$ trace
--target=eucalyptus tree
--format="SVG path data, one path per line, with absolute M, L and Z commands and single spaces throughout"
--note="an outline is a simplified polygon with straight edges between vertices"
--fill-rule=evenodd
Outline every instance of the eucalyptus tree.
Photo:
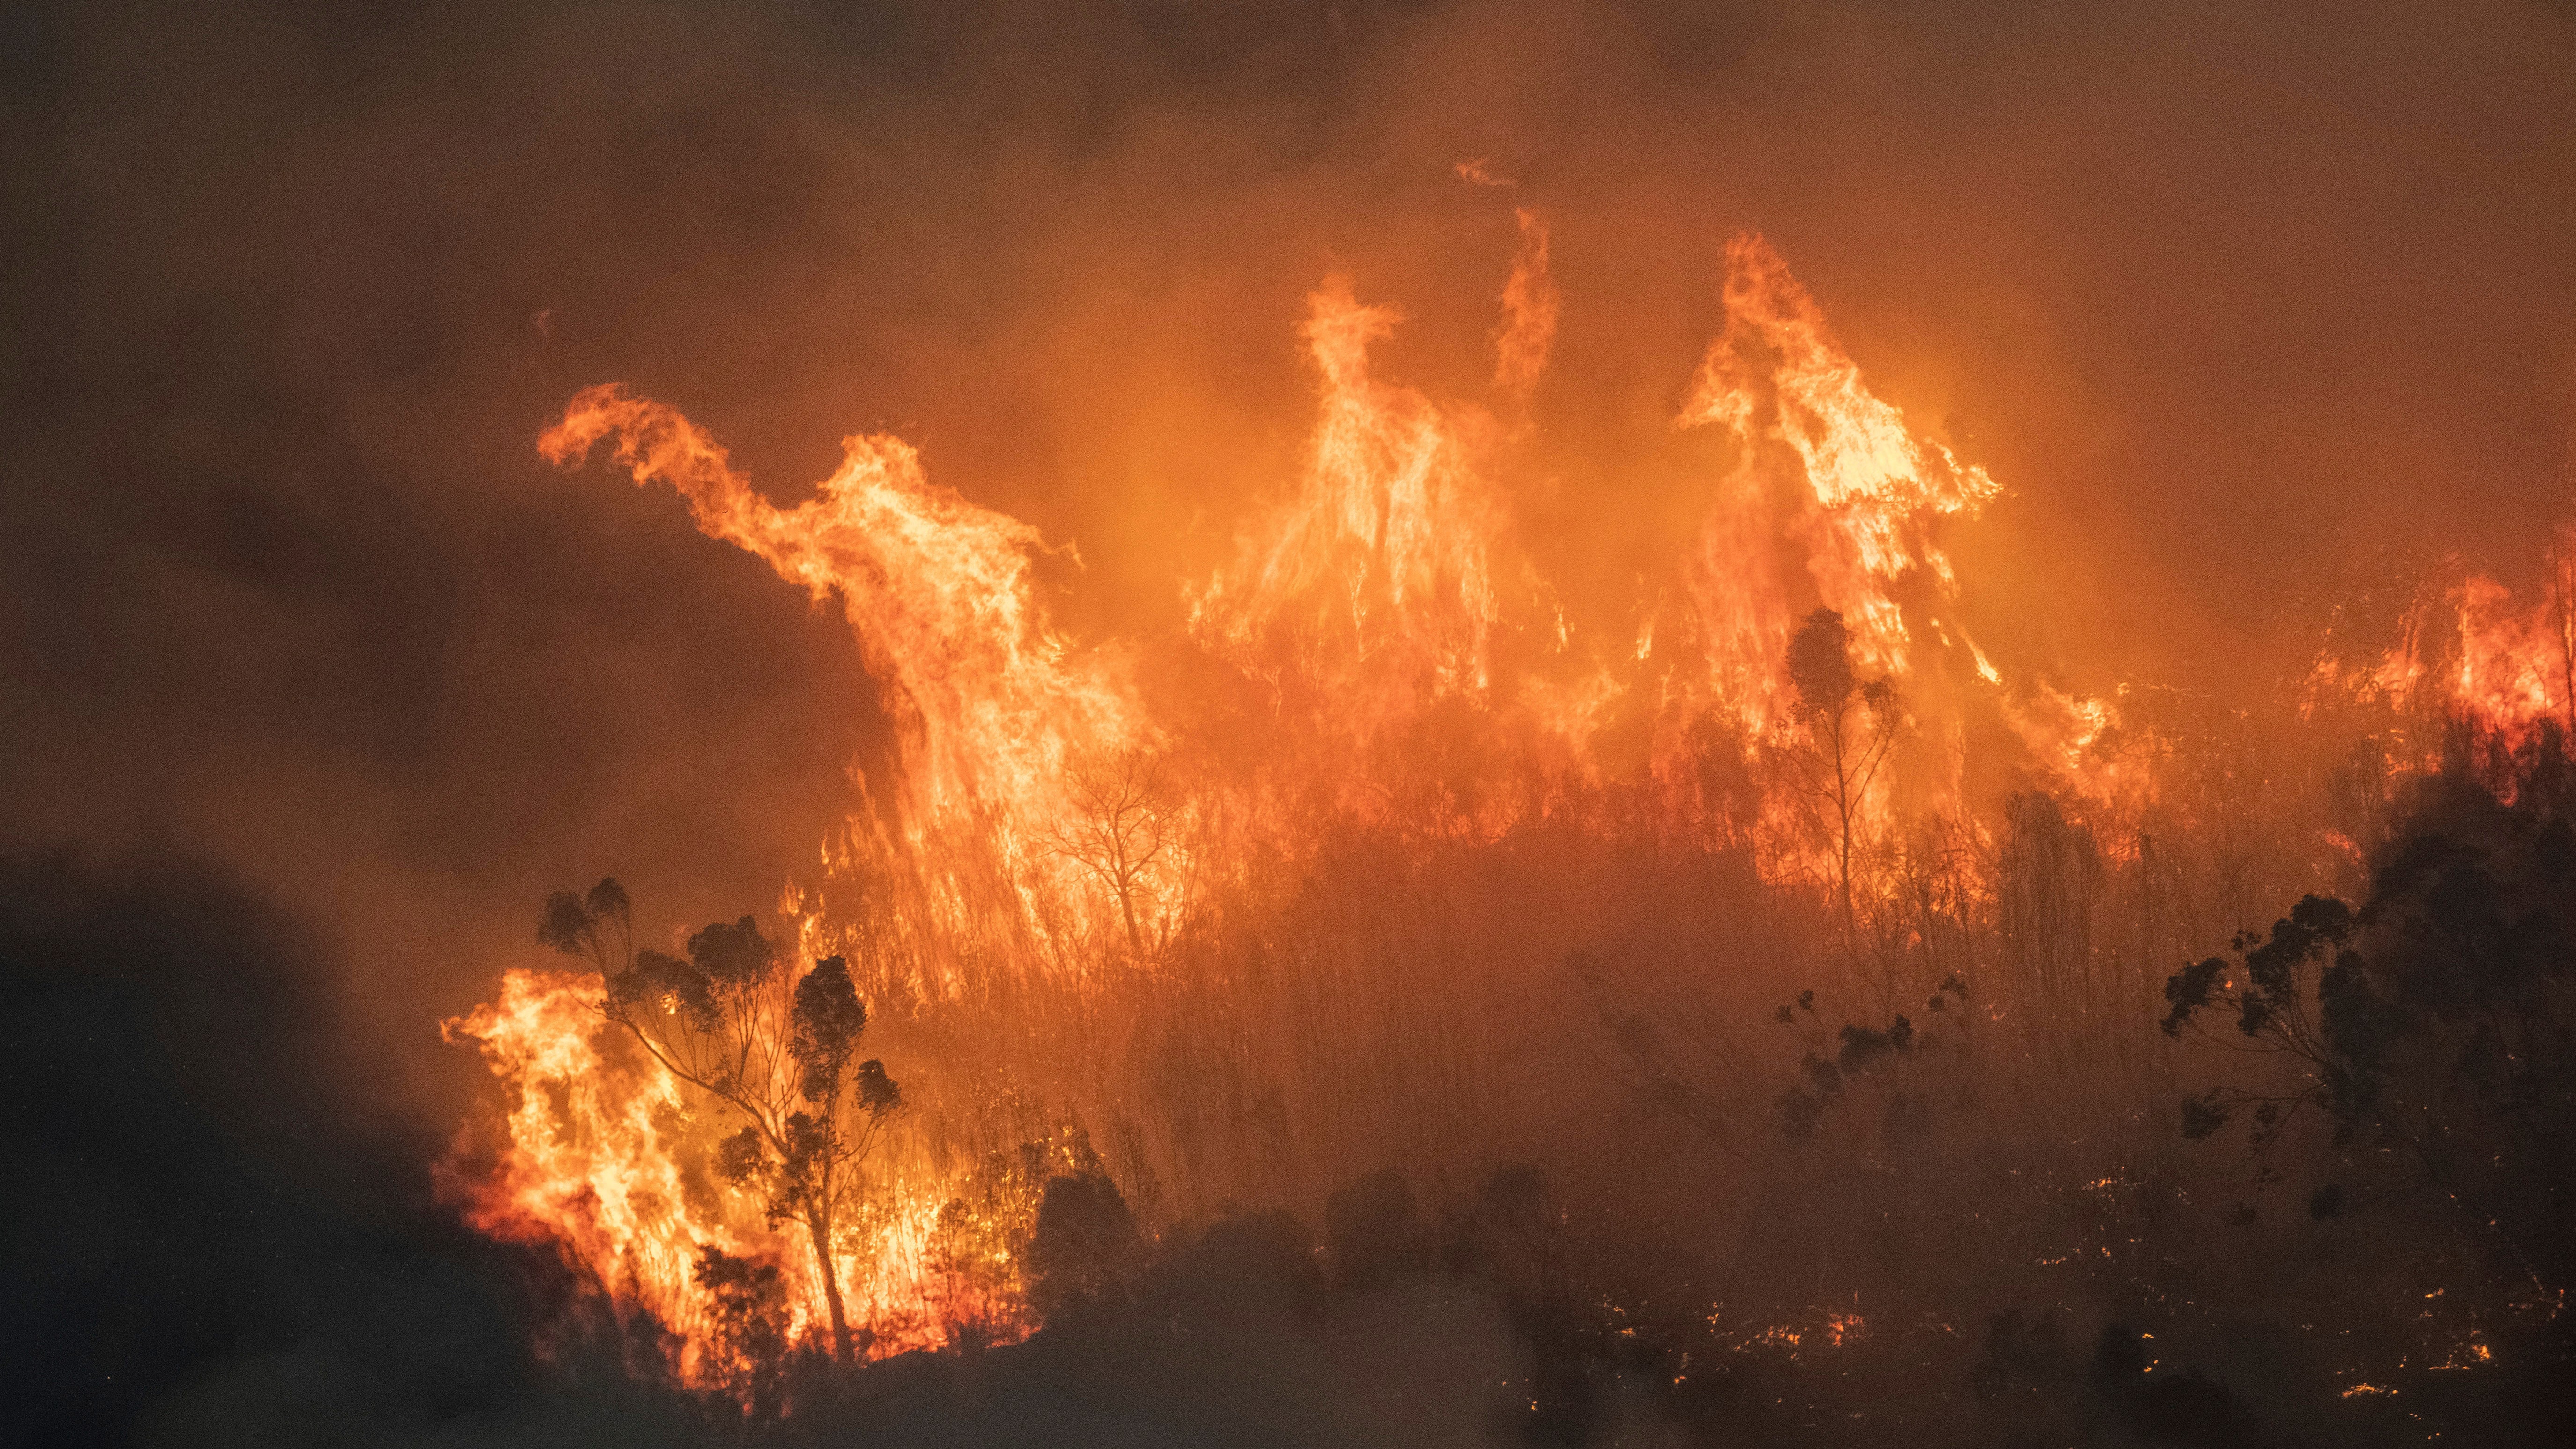
M 613 877 L 580 896 L 561 891 L 548 898 L 538 927 L 539 942 L 596 967 L 604 985 L 598 1008 L 671 1075 L 714 1101 L 743 1124 L 718 1147 L 716 1166 L 726 1181 L 759 1194 L 772 1227 L 795 1221 L 807 1230 L 828 1307 L 836 1359 L 846 1364 L 852 1356 L 852 1335 L 832 1251 L 834 1230 L 853 1216 L 864 1190 L 863 1165 L 903 1101 L 879 1059 L 856 1059 L 867 1018 L 843 957 L 829 957 L 798 973 L 791 954 L 763 935 L 753 917 L 710 925 L 687 938 L 684 958 L 634 946 L 629 898 Z

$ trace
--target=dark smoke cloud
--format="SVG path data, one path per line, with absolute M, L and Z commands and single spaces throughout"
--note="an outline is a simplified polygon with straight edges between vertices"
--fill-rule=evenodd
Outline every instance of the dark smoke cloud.
M 412 1443 L 491 1419 L 533 1420 L 540 1412 L 529 1328 L 562 1272 L 446 1223 L 428 1199 L 424 1162 L 433 1150 L 370 1063 L 380 1046 L 332 1005 L 330 963 L 305 930 L 206 866 L 175 862 L 115 870 L 52 856 L 0 861 L 0 988 L 10 1002 L 11 1036 L 0 1084 L 0 1169 L 11 1186 L 0 1214 L 0 1378 L 13 1444 Z M 589 1406 L 613 1423 L 615 1404 Z

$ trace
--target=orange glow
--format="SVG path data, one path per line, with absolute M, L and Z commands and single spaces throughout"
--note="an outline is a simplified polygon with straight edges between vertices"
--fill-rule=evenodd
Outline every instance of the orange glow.
M 2447 721 L 2467 722 L 2495 748 L 2516 752 L 2533 746 L 2544 728 L 2564 734 L 2576 725 L 2576 523 L 2562 526 L 2549 549 L 2547 573 L 2536 600 L 2520 604 L 2505 585 L 2484 574 L 2467 574 L 2447 588 L 2424 590 L 2401 615 L 2395 639 L 2382 654 L 2361 661 L 2322 659 L 2310 677 L 2307 706 L 2312 714 L 2322 701 L 2363 701 L 2384 707 L 2408 722 L 2404 733 L 2412 765 L 2425 769 L 2441 763 Z
M 1847 951 L 1889 862 L 1939 836 L 1968 873 L 1994 868 L 1990 797 L 2005 788 L 2052 790 L 2117 859 L 2129 859 L 2152 811 L 2185 823 L 2221 814 L 2236 783 L 2173 784 L 2123 695 L 2087 698 L 1985 653 L 1962 621 L 1963 581 L 1941 540 L 1999 496 L 2000 485 L 1871 390 L 1779 253 L 1749 233 L 1724 248 L 1724 325 L 1681 390 L 1676 424 L 1707 444 L 1704 507 L 1619 628 L 1578 631 L 1524 550 L 1509 466 L 1546 378 L 1561 311 L 1544 216 L 1521 208 L 1486 402 L 1439 398 L 1382 377 L 1372 355 L 1404 319 L 1342 275 L 1317 286 L 1298 327 L 1318 396 L 1301 461 L 1205 578 L 1177 581 L 1186 633 L 1106 645 L 1070 639 L 1047 615 L 1033 567 L 1063 545 L 928 478 L 914 448 L 887 435 L 847 438 L 842 465 L 796 508 L 774 506 L 680 410 L 611 385 L 584 389 L 538 443 L 545 459 L 572 469 L 605 445 L 634 482 L 677 490 L 701 533 L 745 549 L 846 618 L 895 730 L 891 771 L 853 774 L 860 802 L 782 908 L 807 956 L 845 952 L 867 972 L 870 1010 L 887 1022 L 933 1021 L 924 1041 L 972 1040 L 984 1005 L 1017 990 L 1105 1001 L 1103 981 L 1187 970 L 1188 933 L 1221 914 L 1257 859 L 1296 863 L 1343 824 L 1472 845 L 1542 820 L 1607 831 L 1604 796 L 1667 843 L 1750 850 L 1765 880 L 1815 908 L 1839 891 Z M 486 1233 L 554 1243 L 621 1298 L 690 1339 L 699 1318 L 687 1267 L 702 1244 L 778 1262 L 800 1332 L 819 1314 L 811 1263 L 702 1166 L 715 1111 L 605 1031 L 595 979 L 512 969 L 493 1003 L 447 1025 L 452 1039 L 475 1042 L 510 1094 L 488 1174 L 451 1165 L 446 1184 Z M 936 1054 L 921 1063 L 933 1106 L 876 1172 L 869 1215 L 833 1246 L 876 1350 L 1025 1331 L 1014 1258 L 1028 1203 L 962 1210 L 977 1148 L 942 1139 Z M 2366 665 L 2319 665 L 2311 695 L 2392 703 L 2419 720 L 2464 711 L 2516 740 L 2575 710 L 2565 575 L 2529 610 L 2483 576 L 2417 608 L 2396 648 Z M 1839 613 L 1883 769 L 1819 784 L 1815 717 L 1785 661 L 1817 610 Z M 1178 659 L 1219 676 L 1203 695 L 1155 694 L 1139 661 Z M 1859 1315 L 1830 1314 L 1762 1341 L 1842 1345 L 1866 1330 Z M 1119 1102 L 1124 1067 L 1083 1062 L 1092 1104 Z M 2319 827 L 2313 844 L 2339 861 L 2357 854 L 2350 836 Z M 1992 781 L 1971 785 L 1972 749 L 2003 751 Z
M 1443 408 L 1414 390 L 1381 382 L 1370 373 L 1369 348 L 1392 335 L 1402 317 L 1394 308 L 1360 303 L 1348 278 L 1336 276 L 1311 295 L 1301 333 L 1321 384 L 1320 416 L 1309 440 L 1305 470 L 1292 490 L 1240 537 L 1235 559 L 1191 593 L 1191 630 L 1203 643 L 1276 691 L 1327 706 L 1349 734 L 1362 739 L 1430 697 L 1486 695 L 1493 683 L 1490 646 L 1501 615 L 1498 573 L 1509 514 L 1489 475 L 1496 425 L 1480 408 Z M 1524 251 L 1506 290 L 1498 378 L 1525 390 L 1542 369 L 1556 309 L 1545 275 L 1546 232 L 1535 220 L 1524 222 Z
M 503 1126 L 504 1150 L 496 1173 L 469 1179 L 453 1160 L 442 1169 L 442 1189 L 465 1205 L 468 1223 L 497 1239 L 552 1244 L 614 1291 L 623 1306 L 642 1309 L 681 1338 L 683 1375 L 696 1376 L 702 1314 L 689 1275 L 699 1247 L 709 1245 L 776 1265 L 788 1282 L 789 1330 L 795 1337 L 820 1330 L 822 1293 L 811 1258 L 787 1231 L 765 1222 L 749 1195 L 730 1191 L 710 1174 L 706 1161 L 723 1124 L 599 1015 L 594 977 L 513 969 L 495 1002 L 443 1025 L 450 1042 L 472 1042 L 514 1093 Z M 975 1322 L 994 1341 L 1011 1341 L 1024 1331 L 1006 1264 L 966 1279 L 952 1262 L 957 1222 L 941 1223 L 943 1196 L 895 1171 L 882 1180 L 875 1211 L 844 1227 L 841 1254 L 867 1271 L 844 1277 L 852 1319 L 866 1326 L 868 1353 L 877 1356 L 941 1344 L 959 1322 Z
M 1779 664 L 1803 596 L 1845 615 L 1863 669 L 1903 680 L 1917 668 L 1917 646 L 1894 591 L 1919 577 L 1936 609 L 1957 597 L 1956 573 L 1933 537 L 1934 524 L 1953 515 L 1971 516 L 1999 490 L 1982 469 L 1959 464 L 1946 447 L 1917 436 L 1896 408 L 1873 395 L 1827 329 L 1820 309 L 1759 236 L 1741 235 L 1726 249 L 1726 327 L 1701 362 L 1679 418 L 1684 427 L 1723 426 L 1744 444 L 1738 470 L 1724 482 L 1699 539 L 1690 591 L 1708 646 L 1716 691 L 1759 724 L 1779 714 Z M 1782 531 L 1761 516 L 1775 493 L 1775 471 L 1787 473 L 1790 510 Z M 1783 530 L 1801 555 L 1784 569 L 1772 544 Z
M 826 846 L 840 857 L 908 867 L 925 928 L 972 935 L 977 917 L 1039 915 L 1037 892 L 1078 889 L 1076 866 L 1041 843 L 1051 824 L 1069 813 L 1065 782 L 1076 766 L 1149 742 L 1133 695 L 1115 662 L 1077 650 L 1051 628 L 1034 594 L 1031 557 L 1047 547 L 1033 528 L 971 503 L 925 477 L 914 448 L 888 436 L 846 438 L 844 463 L 805 505 L 782 511 L 760 496 L 710 437 L 674 409 L 610 386 L 587 388 L 539 442 L 541 453 L 559 466 L 575 466 L 604 440 L 638 484 L 666 483 L 682 494 L 700 531 L 753 552 L 821 603 L 837 597 L 896 723 L 900 758 L 894 826 L 873 812 L 853 819 L 847 840 Z M 926 993 L 958 990 L 952 957 L 925 952 L 915 980 Z

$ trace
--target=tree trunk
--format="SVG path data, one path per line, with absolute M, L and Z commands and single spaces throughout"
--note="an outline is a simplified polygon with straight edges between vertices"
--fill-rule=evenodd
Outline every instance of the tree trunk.
M 1839 713 L 1833 719 L 1833 761 L 1838 827 L 1838 869 L 1847 961 L 1857 964 L 1857 928 L 1851 876 L 1854 803 L 1852 797 L 1853 773 L 1848 764 L 1844 734 L 1845 718 Z
M 837 1275 L 829 1250 L 828 1224 L 821 1210 L 809 1208 L 806 1217 L 828 1306 L 833 1333 L 836 1362 L 847 1367 L 851 1358 L 851 1337 Z
M 1130 887 L 1122 881 L 1118 890 L 1118 896 L 1131 946 L 1131 950 L 1136 960 L 1141 963 L 1145 954 L 1142 947 L 1141 934 L 1133 907 Z

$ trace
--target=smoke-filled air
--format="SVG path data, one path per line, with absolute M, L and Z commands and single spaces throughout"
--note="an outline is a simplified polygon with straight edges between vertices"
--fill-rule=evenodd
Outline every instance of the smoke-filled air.
M 6 242 L 0 951 L 10 988 L 5 1422 L 27 1444 L 1951 1446 L 2560 1445 L 2576 1432 L 2576 14 L 2576 10 L 2505 0 L 2460 8 L 1423 5 L 32 9 L 0 26 Z

